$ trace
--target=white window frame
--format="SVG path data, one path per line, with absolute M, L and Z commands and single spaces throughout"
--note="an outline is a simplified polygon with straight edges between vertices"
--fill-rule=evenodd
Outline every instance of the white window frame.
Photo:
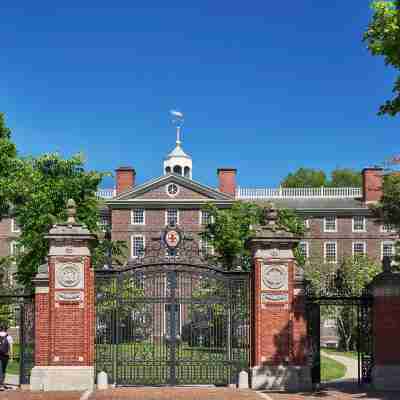
M 383 251 L 383 249 L 385 244 L 391 244 L 393 248 L 393 251 L 391 256 L 392 258 L 395 254 L 395 241 L 393 240 L 385 240 L 381 242 L 381 259 L 382 261 L 384 256 Z
M 21 233 L 21 229 L 19 228 L 15 228 L 18 226 L 14 217 L 13 219 L 12 217 L 11 222 L 11 232 L 14 233 Z
M 353 216 L 352 221 L 352 231 L 353 233 L 362 232 L 366 232 L 366 227 L 367 221 L 365 216 Z M 355 218 L 357 218 L 358 217 L 363 219 L 363 228 L 361 229 L 355 229 Z
M 206 246 L 209 250 L 210 251 L 206 254 L 211 256 L 215 254 L 215 250 L 213 245 L 212 247 L 212 243 L 211 245 L 209 242 L 207 247 L 207 243 Z M 203 244 L 208 242 L 202 238 L 200 238 L 199 243 L 200 252 L 204 257 L 203 250 Z
M 382 233 L 395 233 L 396 231 L 392 226 L 388 224 L 383 224 L 382 222 L 381 227 L 381 229 L 380 229 Z
M 308 218 L 304 218 L 304 227 L 308 229 L 309 227 L 310 229 L 310 219 Z
M 144 235 L 138 234 L 133 234 L 135 235 L 131 235 L 131 258 L 134 259 L 141 257 L 137 255 L 134 255 L 134 239 L 137 238 L 142 238 L 143 240 L 143 249 L 145 249 L 145 247 L 146 239 Z
M 203 223 L 203 216 L 205 213 L 210 214 L 202 210 L 199 210 L 199 225 L 201 226 L 205 226 L 207 225 Z M 210 216 L 210 222 L 213 223 L 213 217 L 212 215 L 208 215 Z
M 12 240 L 10 243 L 10 255 L 14 257 L 14 256 L 18 256 L 18 254 L 15 254 L 14 251 L 14 245 L 18 246 L 18 241 L 16 240 Z M 24 248 L 22 245 L 19 249 L 19 254 L 23 253 L 24 252 Z
M 328 216 L 324 217 L 324 223 L 323 221 L 324 227 L 324 232 L 329 232 L 327 233 L 333 232 L 337 232 L 338 228 L 338 220 L 336 216 L 334 215 L 332 216 Z M 335 222 L 335 229 L 327 229 L 327 218 L 334 218 Z
M 335 319 L 329 318 L 325 320 L 324 319 L 323 326 L 325 328 L 337 328 L 337 325 Z
M 302 240 L 301 242 L 300 240 L 299 247 L 303 244 L 305 245 L 305 258 L 308 259 L 309 257 L 309 242 L 307 241 Z
M 367 255 L 367 243 L 364 241 L 353 241 L 352 244 L 352 252 L 353 258 L 356 255 L 354 249 L 355 245 L 358 244 L 362 244 L 363 246 L 363 254 L 361 255 Z M 362 254 L 357 254 L 360 255 Z
M 176 210 L 177 214 L 177 220 L 176 225 L 179 225 L 179 218 L 180 216 L 179 209 L 175 208 L 169 208 L 165 210 L 165 225 L 167 226 L 169 225 L 168 220 L 168 211 L 171 210 Z
M 337 264 L 338 260 L 338 246 L 337 241 L 325 241 L 323 247 L 324 245 L 324 262 L 330 264 Z M 335 244 L 335 260 L 333 261 L 327 261 L 327 245 L 329 244 Z
M 146 212 L 144 208 L 138 207 L 131 210 L 131 225 L 145 225 L 146 216 Z M 135 222 L 134 219 L 134 214 L 135 210 L 142 210 L 143 212 L 143 222 Z

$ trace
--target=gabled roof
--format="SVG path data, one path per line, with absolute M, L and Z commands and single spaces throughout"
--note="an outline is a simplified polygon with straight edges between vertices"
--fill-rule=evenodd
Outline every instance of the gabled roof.
M 169 174 L 153 179 L 120 194 L 107 203 L 111 203 L 115 204 L 121 201 L 133 200 L 143 194 L 159 187 L 173 182 L 187 188 L 204 195 L 211 200 L 224 201 L 234 201 L 233 197 L 227 194 L 213 188 L 200 183 L 188 178 L 175 174 Z

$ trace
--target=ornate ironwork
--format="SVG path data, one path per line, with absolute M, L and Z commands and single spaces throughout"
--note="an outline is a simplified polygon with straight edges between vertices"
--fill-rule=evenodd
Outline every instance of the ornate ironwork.
M 228 272 L 209 266 L 201 256 L 197 244 L 186 235 L 174 253 L 168 253 L 168 247 L 158 238 L 153 239 L 141 258 L 130 261 L 123 270 L 96 270 L 96 371 L 106 371 L 116 385 L 173 385 L 196 384 L 228 384 L 236 381 L 239 371 L 249 369 L 250 331 L 250 307 L 249 274 L 242 272 Z
M 361 288 L 355 291 L 354 287 L 346 284 L 339 274 L 325 276 L 324 282 L 320 282 L 318 289 L 309 282 L 305 282 L 304 292 L 305 296 L 308 326 L 309 348 L 309 357 L 312 374 L 312 381 L 314 386 L 321 383 L 320 365 L 321 320 L 320 311 L 322 306 L 335 307 L 341 307 L 346 316 L 355 327 L 356 331 L 355 345 L 358 359 L 358 384 L 370 383 L 373 363 L 373 328 L 372 323 L 373 319 L 372 315 L 373 311 L 373 297 L 370 291 L 369 287 Z
M 14 360 L 19 363 L 19 384 L 29 384 L 31 371 L 34 365 L 35 335 L 34 329 L 35 315 L 34 296 L 23 294 L 18 294 L 14 291 L 7 294 L 3 291 L 0 295 L 0 325 L 7 325 L 9 334 L 14 338 L 14 343 L 19 344 L 17 353 L 14 352 Z

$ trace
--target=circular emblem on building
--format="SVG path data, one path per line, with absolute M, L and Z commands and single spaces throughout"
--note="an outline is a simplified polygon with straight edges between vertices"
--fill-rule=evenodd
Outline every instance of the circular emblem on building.
M 285 266 L 275 265 L 265 267 L 263 270 L 262 280 L 266 288 L 278 290 L 281 289 L 286 289 L 286 285 L 287 277 L 286 268 L 283 267 Z
M 169 248 L 174 248 L 178 247 L 181 241 L 181 234 L 175 229 L 167 229 L 164 236 L 164 240 L 166 244 Z
M 60 286 L 65 287 L 72 288 L 78 286 L 81 282 L 82 279 L 80 266 L 72 264 L 67 264 L 58 269 L 56 278 Z
M 167 194 L 172 197 L 177 195 L 179 191 L 179 190 L 178 186 L 174 183 L 169 183 L 171 184 L 167 185 Z

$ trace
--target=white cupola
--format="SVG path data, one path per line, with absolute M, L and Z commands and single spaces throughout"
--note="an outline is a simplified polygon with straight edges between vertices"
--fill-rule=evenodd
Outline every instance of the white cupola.
M 176 131 L 177 138 L 176 139 L 176 146 L 173 151 L 170 152 L 164 160 L 163 169 L 165 175 L 171 173 L 183 176 L 187 178 L 192 179 L 192 158 L 184 152 L 181 146 L 181 142 L 180 138 L 181 134 L 181 130 L 183 122 L 183 115 L 178 112 L 173 112 L 176 119 L 174 122 L 177 124 Z

